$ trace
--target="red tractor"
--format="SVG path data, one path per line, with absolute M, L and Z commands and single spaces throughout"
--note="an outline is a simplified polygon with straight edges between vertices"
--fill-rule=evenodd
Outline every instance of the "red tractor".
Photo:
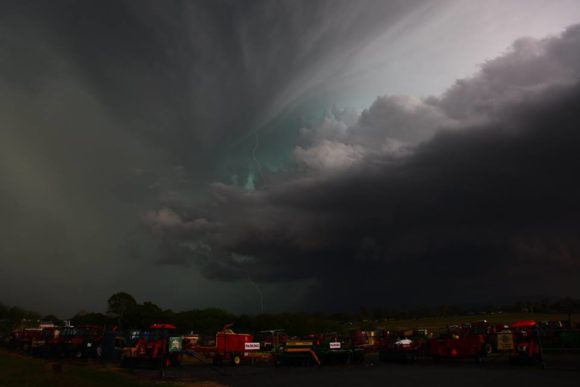
M 10 344 L 10 348 L 20 350 L 27 352 L 34 353 L 39 344 L 43 339 L 42 329 L 38 328 L 26 328 L 22 329 L 16 330 L 11 333 Z
M 510 357 L 510 363 L 514 364 L 519 363 L 537 363 L 543 361 L 543 355 L 538 324 L 532 320 L 522 320 L 511 324 L 511 328 L 513 336 L 514 349 Z
M 50 355 L 55 357 L 94 358 L 100 357 L 103 341 L 104 327 L 95 325 L 81 325 L 77 327 L 69 326 L 59 328 L 45 329 L 44 332 L 46 345 L 46 349 Z
M 479 363 L 485 357 L 490 353 L 491 347 L 487 341 L 486 335 L 472 330 L 471 327 L 452 327 L 445 332 L 438 338 L 430 339 L 428 343 L 428 353 L 434 361 L 444 358 L 453 359 L 457 358 L 472 359 Z
M 130 336 L 129 341 L 129 345 L 123 348 L 121 359 L 121 366 L 130 368 L 141 367 L 153 368 L 158 367 L 165 367 L 171 365 L 179 365 L 181 358 L 181 354 L 178 350 L 174 352 L 169 350 L 170 341 L 174 339 L 179 342 L 180 338 L 170 338 L 170 333 L 177 328 L 171 324 L 156 323 L 151 325 L 148 331 L 133 331 Z M 181 346 L 181 342 L 174 346 Z

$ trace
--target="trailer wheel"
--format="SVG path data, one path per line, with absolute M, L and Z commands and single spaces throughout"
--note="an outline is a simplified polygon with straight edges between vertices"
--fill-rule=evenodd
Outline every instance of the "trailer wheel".
M 233 360 L 233 364 L 237 366 L 239 366 L 240 365 L 242 360 L 240 355 L 239 354 L 235 354 L 237 355 L 234 355 Z

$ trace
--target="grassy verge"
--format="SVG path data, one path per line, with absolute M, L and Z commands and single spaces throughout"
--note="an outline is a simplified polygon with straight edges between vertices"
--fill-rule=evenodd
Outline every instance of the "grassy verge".
M 109 367 L 85 364 L 64 363 L 60 371 L 52 369 L 55 361 L 37 359 L 5 351 L 0 349 L 0 387 L 46 387 L 50 386 L 63 387 L 85 387 L 102 386 L 113 387 L 117 386 L 128 387 L 171 387 L 184 386 L 184 384 L 176 384 L 159 381 L 152 381 L 144 380 Z

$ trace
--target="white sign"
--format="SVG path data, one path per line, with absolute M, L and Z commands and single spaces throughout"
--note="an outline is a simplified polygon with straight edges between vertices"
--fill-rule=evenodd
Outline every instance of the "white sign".
M 258 342 L 246 342 L 245 345 L 245 349 L 246 351 L 259 350 L 260 348 L 260 343 Z
M 339 342 L 331 342 L 329 343 L 330 349 L 340 349 L 341 347 L 341 343 Z

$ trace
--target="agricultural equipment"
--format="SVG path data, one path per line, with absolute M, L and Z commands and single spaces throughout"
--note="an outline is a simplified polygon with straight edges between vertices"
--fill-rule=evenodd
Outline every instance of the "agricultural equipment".
M 349 337 L 351 345 L 357 348 L 363 349 L 367 352 L 371 352 L 375 351 L 380 344 L 375 331 L 354 330 L 349 333 Z
M 315 342 L 311 340 L 289 340 L 281 351 L 276 355 L 275 362 L 276 365 L 304 365 L 315 364 L 320 366 L 321 362 L 314 349 Z
M 83 325 L 76 327 L 68 326 L 60 328 L 45 329 L 43 332 L 45 343 L 45 351 L 52 356 L 57 357 L 92 358 L 100 357 L 102 352 L 103 334 L 104 330 L 102 326 L 90 325 Z
M 288 336 L 284 330 L 277 329 L 275 330 L 267 330 L 261 331 L 254 336 L 254 341 L 245 344 L 245 348 L 247 352 L 247 356 L 254 362 L 256 361 L 275 362 L 277 356 L 284 348 L 288 340 Z
M 245 334 L 235 333 L 230 329 L 231 325 L 226 325 L 223 330 L 219 331 L 216 335 L 215 344 L 207 346 L 197 345 L 192 348 L 193 352 L 202 354 L 207 358 L 211 358 L 214 364 L 231 363 L 235 365 L 239 365 L 250 357 L 249 352 L 260 348 L 253 341 L 253 336 L 249 334 Z
M 438 338 L 433 338 L 428 341 L 428 353 L 434 361 L 444 358 L 452 359 L 459 358 L 468 359 L 470 358 L 479 363 L 492 349 L 487 341 L 486 335 L 472 330 L 470 325 L 469 327 L 451 327 Z
M 576 349 L 576 350 L 580 348 L 580 330 L 576 329 L 577 330 L 567 330 L 560 332 L 560 341 L 562 349 Z
M 510 363 L 534 363 L 543 361 L 543 355 L 542 348 L 538 326 L 536 322 L 532 320 L 523 320 L 511 324 L 511 329 L 513 333 L 514 349 L 510 357 Z
M 132 331 L 128 341 L 129 345 L 123 348 L 121 359 L 121 367 L 163 367 L 171 365 L 179 365 L 181 358 L 181 337 L 170 337 L 169 333 L 175 330 L 175 326 L 171 324 L 153 324 L 148 331 Z
M 44 343 L 43 332 L 42 328 L 26 328 L 14 331 L 10 334 L 9 348 L 23 351 L 33 353 Z
M 337 335 L 333 334 L 319 335 L 321 334 L 311 334 L 307 338 L 300 340 L 289 340 L 283 348 L 276 356 L 276 364 L 281 365 L 285 364 L 304 365 L 316 365 L 359 362 L 364 359 L 364 350 L 353 346 L 350 342 L 340 339 Z
M 381 339 L 379 347 L 379 358 L 383 361 L 414 361 L 417 356 L 423 355 L 426 349 L 427 339 L 427 330 L 415 330 L 417 331 L 401 332 L 398 334 L 387 334 Z

